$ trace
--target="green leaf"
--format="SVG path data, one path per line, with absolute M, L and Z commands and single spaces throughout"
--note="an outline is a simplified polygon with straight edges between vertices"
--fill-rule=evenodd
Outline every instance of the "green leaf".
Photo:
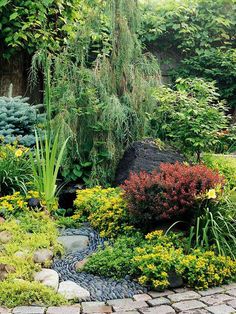
M 11 21 L 17 18 L 18 17 L 18 13 L 17 12 L 13 12 L 15 13 L 11 14 L 9 20 Z

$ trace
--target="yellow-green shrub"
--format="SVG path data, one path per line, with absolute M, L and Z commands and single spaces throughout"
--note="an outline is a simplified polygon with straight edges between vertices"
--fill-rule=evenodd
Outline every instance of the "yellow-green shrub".
M 19 193 L 21 192 L 15 192 L 14 194 L 1 197 L 0 198 L 0 215 L 4 216 L 6 218 L 15 217 L 21 215 L 22 213 L 31 211 L 31 210 L 28 205 L 28 202 L 30 198 L 34 198 L 39 199 L 42 207 L 46 209 L 46 203 L 44 199 L 43 200 L 44 196 L 42 194 L 42 198 L 40 198 L 39 192 L 31 190 L 29 191 L 28 191 L 26 196 L 21 194 Z M 58 208 L 58 203 L 56 198 L 54 203 L 53 208 Z
M 204 154 L 203 159 L 204 163 L 210 168 L 216 170 L 218 170 L 220 174 L 224 176 L 226 180 L 226 185 L 231 189 L 235 188 L 236 186 L 236 158 L 232 157 L 228 155 Z
M 6 281 L 0 282 L 0 302 L 1 306 L 5 306 L 11 308 L 16 306 L 36 304 L 40 304 L 48 306 L 59 305 L 66 304 L 66 300 L 60 295 L 51 289 L 37 282 L 32 282 L 21 280 L 10 281 Z
M 222 256 L 218 256 L 212 251 L 201 252 L 200 250 L 195 250 L 190 254 L 183 257 L 176 265 L 177 271 L 181 274 L 188 284 L 190 286 L 200 290 L 202 289 L 206 289 L 213 286 L 218 286 L 222 284 L 227 282 L 232 281 L 236 278 L 236 262 L 229 257 Z
M 114 237 L 121 233 L 125 233 L 131 230 L 133 228 L 129 224 L 129 218 L 127 208 L 127 204 L 123 197 L 123 192 L 118 188 L 110 188 L 104 189 L 98 186 L 90 189 L 80 190 L 77 193 L 77 197 L 74 203 L 77 209 L 73 218 L 76 220 L 81 219 L 88 220 L 93 228 L 99 230 L 101 237 Z
M 55 224 L 51 219 L 51 218 L 44 213 L 33 213 L 28 212 L 16 219 L 8 220 L 0 225 L 0 231 L 8 231 L 12 237 L 9 243 L 1 244 L 2 248 L 0 255 L 0 263 L 6 264 L 14 267 L 15 271 L 9 274 L 9 279 L 22 278 L 20 279 L 32 280 L 34 272 L 39 270 L 39 266 L 33 262 L 33 254 L 38 249 L 45 248 L 53 250 L 54 255 L 62 253 L 62 246 L 57 242 L 58 232 Z M 18 256 L 18 251 L 23 253 L 22 257 Z
M 107 246 L 104 250 L 100 250 L 92 255 L 84 267 L 85 271 L 104 276 L 110 276 L 116 278 L 121 278 L 128 274 L 133 278 L 138 279 L 139 283 L 157 289 L 166 289 L 169 285 L 169 276 L 170 272 L 175 272 L 182 277 L 187 285 L 200 290 L 232 281 L 236 278 L 236 262 L 228 257 L 219 256 L 212 251 L 202 252 L 198 250 L 194 250 L 189 254 L 185 254 L 185 246 L 183 238 L 175 234 L 164 235 L 163 231 L 158 230 L 146 235 L 145 240 L 139 238 L 121 237 L 116 240 L 113 247 Z

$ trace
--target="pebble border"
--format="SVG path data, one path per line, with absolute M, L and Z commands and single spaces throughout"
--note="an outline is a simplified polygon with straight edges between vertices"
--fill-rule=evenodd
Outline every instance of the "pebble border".
M 62 259 L 58 259 L 54 261 L 52 268 L 59 273 L 60 282 L 63 281 L 70 280 L 78 284 L 89 291 L 91 296 L 91 301 L 105 301 L 111 299 L 116 299 L 131 298 L 137 294 L 144 293 L 148 290 L 137 283 L 136 283 L 128 279 L 123 279 L 118 281 L 113 279 L 97 276 L 83 272 L 76 272 L 76 266 L 77 262 L 81 261 L 94 252 L 100 247 L 104 247 L 104 243 L 106 242 L 106 239 L 100 237 L 99 233 L 87 225 L 85 223 L 81 228 L 77 229 L 66 229 L 60 232 L 60 236 L 66 236 L 75 235 L 88 236 L 89 240 L 89 244 L 87 248 L 78 252 L 65 255 Z

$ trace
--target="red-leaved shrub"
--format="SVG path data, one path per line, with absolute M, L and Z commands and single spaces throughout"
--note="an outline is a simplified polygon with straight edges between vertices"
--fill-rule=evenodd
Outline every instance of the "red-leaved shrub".
M 150 174 L 142 171 L 140 174 L 132 173 L 122 186 L 124 193 L 129 205 L 129 210 L 136 221 L 144 223 L 148 221 L 155 221 L 165 219 L 172 219 L 186 217 L 191 217 L 194 212 L 199 206 L 200 203 L 204 198 L 208 190 L 215 188 L 219 185 L 224 185 L 224 178 L 217 173 L 203 165 L 191 165 L 181 164 L 177 162 L 176 164 L 162 163 L 160 166 L 160 172 L 154 171 Z

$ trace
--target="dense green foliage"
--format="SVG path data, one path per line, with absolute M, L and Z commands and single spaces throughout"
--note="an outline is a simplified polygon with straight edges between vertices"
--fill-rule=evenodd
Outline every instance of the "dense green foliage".
M 219 133 L 222 129 L 226 128 L 228 124 L 227 118 L 225 115 L 225 105 L 219 100 L 219 96 L 213 82 L 207 82 L 201 79 L 187 79 L 185 80 L 178 80 L 176 86 L 176 91 L 166 87 L 158 88 L 154 93 L 157 101 L 157 105 L 152 115 L 149 116 L 150 126 L 152 135 L 163 140 L 169 140 L 175 146 L 183 152 L 190 154 L 191 156 L 195 155 L 199 161 L 202 152 L 208 151 L 216 146 L 220 142 Z
M 141 36 L 143 40 L 152 50 L 157 48 L 159 51 L 177 54 L 180 60 L 180 68 L 175 71 L 175 77 L 178 76 L 186 77 L 193 76 L 203 77 L 209 80 L 216 80 L 222 99 L 226 99 L 231 106 L 235 108 L 235 101 L 234 96 L 235 92 L 236 62 L 235 55 L 236 23 L 235 0 L 218 0 L 214 1 L 200 0 L 188 1 L 190 0 L 179 1 L 175 0 L 161 1 L 154 1 L 148 1 L 143 3 L 143 26 Z M 168 63 L 168 59 L 163 61 Z
M 66 44 L 67 41 L 76 34 L 78 25 L 84 23 L 89 10 L 88 1 L 78 0 L 60 1 L 50 0 L 44 0 L 39 2 L 31 1 L 12 1 L 2 0 L 0 3 L 0 24 L 1 34 L 0 39 L 6 48 L 4 55 L 8 57 L 20 49 L 24 49 L 31 53 L 35 52 L 38 49 L 47 46 L 47 48 L 54 51 L 58 49 L 60 45 Z M 91 3 L 93 5 L 101 2 L 96 0 Z

